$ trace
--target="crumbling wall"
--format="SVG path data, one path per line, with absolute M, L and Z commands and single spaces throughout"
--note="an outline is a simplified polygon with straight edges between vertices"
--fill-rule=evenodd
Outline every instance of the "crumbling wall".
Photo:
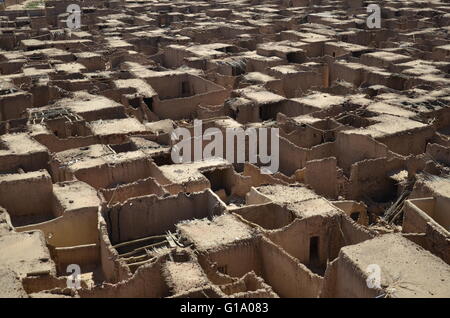
M 169 290 L 161 274 L 161 267 L 165 257 L 160 257 L 155 262 L 146 264 L 139 267 L 135 273 L 128 279 L 115 284 L 105 284 L 89 289 L 82 289 L 78 292 L 81 298 L 160 298 L 169 296 Z
M 336 147 L 334 142 L 326 142 L 312 147 L 309 151 L 307 156 L 307 160 L 313 160 L 325 158 L 330 157 L 337 157 L 336 152 Z
M 164 100 L 159 101 L 154 104 L 154 113 L 161 119 L 166 119 L 168 118 L 176 120 L 177 119 L 194 118 L 196 114 L 197 110 L 197 106 L 202 104 L 211 105 L 216 105 L 223 104 L 228 96 L 229 95 L 227 91 L 223 89 L 224 90 L 217 90 L 188 97 L 181 98 L 176 98 Z
M 41 230 L 44 234 L 48 243 L 55 247 L 60 247 L 81 245 L 94 243 L 95 245 L 99 240 L 97 225 L 98 223 L 97 208 L 81 208 L 83 209 L 66 211 L 63 215 L 51 220 L 40 223 L 18 227 L 16 227 L 16 231 L 21 232 L 32 230 Z
M 22 174 L 13 174 L 0 177 L 0 205 L 6 209 L 10 215 L 13 224 L 18 225 L 29 224 L 30 222 L 35 223 L 53 217 L 52 204 L 52 182 L 49 174 L 44 170 Z M 23 199 L 25 194 L 26 200 Z
M 350 199 L 358 200 L 364 194 L 373 198 L 376 200 L 383 201 L 390 198 L 396 193 L 395 189 L 396 183 L 388 178 L 388 173 L 399 169 L 405 167 L 405 161 L 401 159 L 395 158 L 390 159 L 384 158 L 380 158 L 376 159 L 369 159 L 358 162 L 352 165 L 349 181 L 350 181 L 348 197 Z
M 19 91 L 10 94 L 4 95 L 0 95 L 0 121 L 4 121 L 12 119 L 23 118 L 27 108 L 31 108 L 33 105 L 33 95 L 27 92 Z
M 415 129 L 406 133 L 391 135 L 383 137 L 377 138 L 377 140 L 385 145 L 392 151 L 401 155 L 418 154 L 424 153 L 426 149 L 428 141 L 433 137 L 434 132 L 434 128 L 431 126 L 425 126 L 427 127 Z
M 280 297 L 305 297 L 314 298 L 318 296 L 322 285 L 322 278 L 319 276 L 314 274 L 296 259 L 290 256 L 274 244 L 265 238 L 261 238 L 260 245 L 263 268 L 263 276 L 265 280 Z
M 130 198 L 152 194 L 159 196 L 162 196 L 169 193 L 161 187 L 156 180 L 150 177 L 150 178 L 143 179 L 124 185 L 120 185 L 114 188 L 106 189 L 101 189 L 100 191 L 103 195 L 106 201 L 110 204 L 118 203 L 119 202 L 123 202 Z
M 162 199 L 159 199 L 153 195 L 135 198 L 129 200 L 122 204 L 115 205 L 110 209 L 104 212 L 108 226 L 111 240 L 114 244 L 122 242 L 150 236 L 164 234 L 167 230 L 175 231 L 175 224 L 183 220 L 191 219 L 195 218 L 199 219 L 222 213 L 226 207 L 221 206 L 214 194 L 209 190 L 205 191 L 188 195 L 184 193 Z
M 351 200 L 346 200 L 342 201 L 333 201 L 332 204 L 340 209 L 346 213 L 346 215 L 351 217 L 354 221 L 360 224 L 367 226 L 369 221 L 367 211 L 367 207 L 363 202 L 359 202 Z
M 119 256 L 118 252 L 114 249 L 109 238 L 107 225 L 103 217 L 99 211 L 98 215 L 99 221 L 98 229 L 99 228 L 100 253 L 101 261 L 101 266 L 104 277 L 106 282 L 111 282 L 113 283 L 128 279 L 132 275 L 128 267 L 123 261 L 119 260 Z
M 61 152 L 70 149 L 85 147 L 90 146 L 96 144 L 101 144 L 101 139 L 97 136 L 82 136 L 63 138 L 59 138 L 53 134 L 39 134 L 32 137 L 48 148 L 50 152 L 56 153 L 57 152 Z M 123 136 L 124 138 L 127 136 Z
M 57 262 L 57 267 L 59 268 L 59 272 L 65 275 L 67 274 L 66 269 L 70 264 L 76 264 L 80 266 L 82 272 L 90 271 L 94 269 L 101 261 L 100 256 L 100 249 L 98 244 L 87 244 L 83 245 L 64 247 L 59 247 L 55 249 Z
M 307 153 L 308 153 L 307 149 L 299 147 L 294 144 L 286 139 L 280 136 L 279 139 L 279 171 L 288 176 L 292 175 L 296 170 L 304 167 L 307 159 Z
M 164 65 L 170 68 L 175 68 L 180 66 L 184 64 L 184 59 L 193 55 L 194 54 L 188 51 L 183 47 L 175 45 L 170 45 L 165 47 L 164 52 Z
M 216 250 L 210 251 L 207 256 L 210 261 L 216 263 L 216 267 L 218 271 L 233 277 L 241 277 L 247 273 L 253 271 L 259 276 L 261 276 L 262 270 L 261 256 L 258 250 L 258 242 L 254 238 L 249 240 L 241 241 L 239 243 Z
M 22 285 L 25 290 L 28 294 L 35 293 L 46 290 L 51 290 L 55 288 L 59 288 L 62 289 L 67 287 L 67 277 L 57 277 L 50 275 L 43 275 L 41 276 L 36 276 L 24 277 L 22 280 Z M 83 281 L 81 281 L 81 287 L 86 287 Z
M 249 205 L 233 210 L 233 212 L 239 215 L 247 221 L 260 226 L 264 229 L 272 230 L 273 229 L 277 229 L 285 226 L 289 224 L 294 220 L 295 216 L 293 212 L 283 207 L 276 204 L 271 203 L 267 203 L 268 204 Z
M 32 153 L 20 154 L 11 153 L 5 154 L 0 156 L 0 172 L 5 173 L 10 173 L 15 172 L 19 169 L 22 169 L 26 171 L 36 171 L 42 169 L 46 169 L 49 158 L 49 154 L 47 150 L 43 151 L 33 151 Z
M 150 159 L 138 158 L 136 159 L 117 163 L 113 165 L 107 164 L 96 166 L 92 168 L 82 168 L 75 171 L 74 174 L 78 180 L 85 182 L 97 189 L 102 188 L 109 188 L 121 183 L 128 183 L 145 178 L 150 177 L 150 172 L 149 167 Z
M 440 163 L 450 166 L 450 147 L 445 147 L 441 145 L 432 143 L 428 143 L 426 149 L 426 153 L 429 155 L 435 160 Z
M 320 298 L 374 298 L 382 293 L 382 290 L 375 288 L 369 288 L 366 281 L 366 274 L 361 272 L 356 266 L 354 266 L 350 258 L 344 253 L 340 252 L 338 258 L 328 265 L 324 278 L 323 288 L 320 294 Z
M 316 128 L 310 125 L 303 124 L 301 125 L 295 123 L 293 127 L 287 132 L 280 130 L 280 136 L 285 138 L 292 142 L 296 145 L 303 148 L 310 148 L 317 145 L 322 143 L 324 140 L 324 131 Z M 276 120 L 279 122 L 282 116 L 278 115 Z
M 431 197 L 429 198 L 406 200 L 403 211 L 402 233 L 421 235 L 416 237 L 408 235 L 406 237 L 415 242 L 432 253 L 443 259 L 446 263 L 450 264 L 450 236 L 448 231 L 442 227 L 437 225 L 432 217 L 436 207 L 436 199 Z
M 181 293 L 167 297 L 170 298 L 221 298 L 226 296 L 218 287 L 213 285 L 209 285 L 209 286 L 192 289 L 183 293 Z
M 356 86 L 359 86 L 363 81 L 363 72 L 364 65 L 355 63 L 338 62 L 334 62 L 330 64 L 330 82 L 334 82 L 338 79 L 343 80 Z M 342 52 L 335 53 L 338 57 Z M 340 49 L 334 46 L 335 51 Z M 325 48 L 330 45 L 326 44 Z
M 252 271 L 246 274 L 238 280 L 232 283 L 220 286 L 220 289 L 227 295 L 234 298 L 278 298 L 278 295 L 275 294 L 270 286 L 264 282 L 262 278 L 258 276 Z
M 243 176 L 246 177 L 250 177 L 249 181 L 250 181 L 251 184 L 249 188 L 245 188 L 245 193 L 249 193 L 251 185 L 252 186 L 257 186 L 265 184 L 287 184 L 287 182 L 281 179 L 279 175 L 277 174 L 262 174 L 259 168 L 254 165 L 249 163 L 245 163 L 244 166 Z
M 318 237 L 318 255 L 321 265 L 326 264 L 327 260 L 331 257 L 330 252 L 330 248 L 332 241 L 338 237 L 334 238 L 330 234 L 332 222 L 330 217 L 319 216 L 312 216 L 305 219 L 296 219 L 293 223 L 286 227 L 277 231 L 273 231 L 268 234 L 268 238 L 276 244 L 280 246 L 288 253 L 294 257 L 300 262 L 304 264 L 310 264 L 310 241 L 312 237 Z
M 331 198 L 336 198 L 338 193 L 338 184 L 337 163 L 337 159 L 333 157 L 317 160 L 313 160 L 306 162 L 305 183 L 309 185 L 315 192 L 326 197 Z
M 403 211 L 403 215 L 402 232 L 407 233 L 426 233 L 426 222 L 433 222 L 432 215 L 435 209 L 436 205 L 436 199 L 432 197 L 425 198 L 408 200 L 405 201 Z
M 341 215 L 339 222 L 339 233 L 342 237 L 343 245 L 351 245 L 360 243 L 371 238 L 375 237 L 375 234 L 371 231 L 370 231 L 364 226 L 356 223 L 346 215 Z M 336 256 L 342 246 L 340 246 L 336 252 Z
M 249 205 L 254 205 L 267 203 L 271 203 L 271 200 L 262 194 L 256 189 L 253 186 L 248 193 L 246 195 L 246 204 Z
M 387 157 L 389 148 L 381 143 L 376 141 L 369 136 L 357 134 L 342 133 L 338 133 L 335 144 L 339 167 L 343 168 L 346 173 L 349 174 L 352 164 L 362 160 Z

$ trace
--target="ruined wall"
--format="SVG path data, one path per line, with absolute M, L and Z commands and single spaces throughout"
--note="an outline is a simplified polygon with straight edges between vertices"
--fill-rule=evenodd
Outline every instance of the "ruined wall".
M 377 159 L 369 159 L 358 162 L 352 165 L 350 177 L 349 179 L 350 183 L 348 198 L 357 200 L 360 199 L 363 193 L 372 197 L 378 200 L 383 201 L 389 198 L 396 193 L 395 189 L 396 183 L 388 178 L 388 172 L 397 170 L 405 166 L 404 160 L 395 158 L 389 160 L 386 158 L 381 158 Z
M 279 229 L 289 224 L 293 221 L 295 217 L 294 213 L 283 207 L 276 204 L 270 203 L 265 204 L 248 205 L 238 209 L 233 210 L 233 213 L 239 214 L 243 218 L 249 222 L 256 224 L 267 230 Z
M 376 139 L 378 141 L 384 144 L 392 151 L 401 155 L 418 154 L 424 153 L 428 142 L 433 136 L 434 132 L 434 128 L 430 126 L 426 126 L 428 127 L 413 130 L 403 134 L 397 134 Z
M 450 197 L 448 197 L 440 196 L 436 198 L 436 206 L 434 216 L 435 221 L 437 222 L 448 231 L 450 231 L 450 215 L 448 212 L 450 209 Z
M 363 79 L 363 71 L 364 65 L 353 63 L 335 62 L 330 65 L 330 82 L 334 82 L 338 79 L 343 80 L 356 86 L 358 86 L 362 83 Z M 327 44 L 324 46 L 326 47 L 329 45 Z
M 60 247 L 55 249 L 56 253 L 56 257 L 58 264 L 59 270 L 63 275 L 67 274 L 66 271 L 67 266 L 71 264 L 76 264 L 80 266 L 82 272 L 94 270 L 97 264 L 99 264 L 101 260 L 100 257 L 100 250 L 99 245 L 95 244 L 86 244 L 88 245 L 83 245 L 67 247 Z
M 47 164 L 49 160 L 49 153 L 46 151 L 33 151 L 32 153 L 20 154 L 11 154 L 1 155 L 0 159 L 0 172 L 14 172 L 20 169 L 27 171 L 34 171 L 47 168 Z
M 189 78 L 188 77 L 189 75 L 185 73 L 179 74 L 181 73 L 172 72 L 168 73 L 163 73 L 159 76 L 151 77 L 145 79 L 148 84 L 157 92 L 160 100 L 173 99 L 178 98 L 182 96 L 182 83 L 184 82 L 188 83 Z
M 5 175 L 0 178 L 0 205 L 6 209 L 10 215 L 13 222 L 17 224 L 17 220 L 21 225 L 23 218 L 36 216 L 37 220 L 53 216 L 52 205 L 52 182 L 49 174 L 43 170 L 38 171 L 40 172 L 35 172 L 24 174 Z
M 444 229 L 437 228 L 428 222 L 425 232 L 425 244 L 422 245 L 423 247 L 446 262 L 446 263 L 450 265 L 450 238 L 447 231 L 442 230 Z
M 127 280 L 118 283 L 114 285 L 110 284 L 106 284 L 89 289 L 83 289 L 79 291 L 80 298 L 160 298 L 169 296 L 169 290 L 161 274 L 161 266 L 164 258 L 159 258 L 157 261 L 140 266 L 134 274 L 134 275 Z
M 254 205 L 258 204 L 271 203 L 271 200 L 267 198 L 267 197 L 263 195 L 256 189 L 252 187 L 250 191 L 246 194 L 246 204 L 249 205 Z
M 120 183 L 128 183 L 145 178 L 150 177 L 149 162 L 152 162 L 148 159 L 138 158 L 137 159 L 121 162 L 113 165 L 107 164 L 96 166 L 92 168 L 83 168 L 75 171 L 74 173 L 78 180 L 85 182 L 97 189 L 110 187 Z
M 44 234 L 48 243 L 55 247 L 74 246 L 94 243 L 95 244 L 99 242 L 98 229 L 97 230 L 98 218 L 98 212 L 96 208 L 81 208 L 83 209 L 66 211 L 63 215 L 51 220 L 37 224 L 28 225 L 26 226 L 16 227 L 16 231 L 21 232 L 32 230 L 41 230 Z
M 31 108 L 33 104 L 33 95 L 29 93 L 20 91 L 14 93 L 6 95 L 0 95 L 0 121 L 4 121 L 8 120 L 13 119 L 23 118 L 27 108 Z
M 328 266 L 324 278 L 324 283 L 323 288 L 320 294 L 320 298 L 373 298 L 381 294 L 383 290 L 368 288 L 366 281 L 366 274 L 361 272 L 352 262 L 345 253 L 340 252 L 339 257 Z
M 39 292 L 45 290 L 50 290 L 56 288 L 60 288 L 62 289 L 67 287 L 67 277 L 57 277 L 49 275 L 44 275 L 42 276 L 37 276 L 25 277 L 22 279 L 22 283 L 23 287 L 28 294 L 33 293 Z M 87 287 L 82 280 L 80 285 L 83 287 Z
M 367 211 L 367 207 L 363 202 L 359 202 L 351 200 L 345 200 L 343 201 L 333 201 L 332 204 L 342 210 L 346 215 L 351 217 L 359 224 L 367 226 L 369 221 L 368 218 Z M 358 213 L 358 217 L 354 219 L 353 215 Z
M 343 245 L 351 245 L 360 243 L 371 238 L 375 237 L 375 233 L 369 231 L 366 227 L 356 223 L 346 215 L 341 215 L 339 222 L 339 231 L 343 238 Z M 337 249 L 336 253 L 340 251 Z
M 295 217 L 293 213 L 285 208 L 273 203 L 266 203 L 268 204 L 249 205 L 233 210 L 233 212 L 239 215 L 246 220 L 250 222 L 258 225 L 265 229 L 271 230 L 280 228 L 285 226 L 289 224 L 293 221 Z
M 264 184 L 288 184 L 277 174 L 262 174 L 260 170 L 257 166 L 254 165 L 249 163 L 245 163 L 244 166 L 244 170 L 242 174 L 246 177 L 250 177 L 250 180 L 252 184 L 252 186 L 258 186 Z
M 434 212 L 436 204 L 436 199 L 431 197 L 418 199 L 406 200 L 403 210 L 403 215 L 402 232 L 407 233 L 426 233 L 426 223 L 433 221 L 432 217 L 432 213 Z
M 442 226 L 446 230 L 450 229 L 450 216 L 448 212 L 450 205 L 450 196 L 446 195 L 445 188 L 438 187 L 434 188 L 427 183 L 421 181 L 415 182 L 414 188 L 410 196 L 410 199 L 416 198 L 429 197 L 435 197 L 435 205 L 433 210 L 429 210 L 426 206 L 423 207 L 429 216 L 436 222 Z M 436 181 L 441 181 L 440 185 L 443 185 L 446 179 L 439 180 L 437 176 Z M 419 201 L 413 201 L 417 203 Z
M 288 176 L 292 175 L 296 171 L 294 170 L 300 169 L 304 167 L 306 162 L 308 150 L 307 149 L 301 148 L 284 138 L 280 136 L 279 141 L 279 153 L 280 151 L 279 160 L 279 171 Z
M 446 165 L 450 166 L 450 147 L 445 147 L 441 145 L 438 144 L 428 143 L 426 149 L 426 153 L 428 154 L 435 160 Z
M 331 221 L 330 217 L 318 216 L 312 216 L 305 219 L 297 219 L 290 225 L 282 229 L 268 233 L 268 238 L 276 244 L 282 247 L 287 253 L 296 258 L 300 262 L 304 264 L 310 264 L 310 239 L 313 237 L 319 237 L 318 250 L 318 256 L 321 264 L 326 264 L 327 260 L 332 256 L 330 248 L 333 240 L 339 239 L 339 236 L 334 237 L 330 234 L 332 221 Z
M 159 196 L 169 193 L 159 185 L 156 180 L 150 177 L 150 178 L 139 180 L 135 182 L 129 184 L 117 186 L 116 188 L 104 189 L 99 190 L 103 195 L 107 203 L 113 204 L 119 202 L 123 202 L 130 198 L 152 194 Z
M 78 148 L 89 146 L 95 144 L 100 144 L 101 142 L 99 136 L 88 136 L 70 137 L 62 139 L 52 134 L 41 134 L 32 136 L 40 143 L 44 145 L 48 148 L 50 152 L 56 153 L 57 152 L 61 152 L 69 149 Z
M 282 80 L 283 84 L 283 88 L 286 98 L 293 98 L 301 96 L 301 94 L 305 92 L 312 87 L 321 87 L 323 83 L 323 74 L 316 72 L 308 71 L 304 71 L 296 74 L 287 74 L 285 77 L 284 75 Z M 302 115 L 301 113 L 297 115 Z
M 227 296 L 217 287 L 213 285 L 209 285 L 209 286 L 192 289 L 188 291 L 174 295 L 167 297 L 170 298 L 219 298 Z
M 339 167 L 343 168 L 346 173 L 350 172 L 351 165 L 362 160 L 376 158 L 387 157 L 388 152 L 388 148 L 384 145 L 376 141 L 369 136 L 356 134 L 342 133 L 338 133 L 335 144 Z
M 113 244 L 154 235 L 160 235 L 169 230 L 174 231 L 177 223 L 183 220 L 196 218 L 198 219 L 210 216 L 214 213 L 220 213 L 224 211 L 216 208 L 217 202 L 210 197 L 215 195 L 208 191 L 189 195 L 182 193 L 176 196 L 160 199 L 153 195 L 130 199 L 122 205 L 115 205 L 109 210 L 105 212 L 105 218 L 107 222 L 110 233 L 110 237 Z
M 296 126 L 292 131 L 286 132 L 283 130 L 280 131 L 280 136 L 285 138 L 292 142 L 299 147 L 306 148 L 310 148 L 321 143 L 323 138 L 323 131 L 308 125 L 303 126 Z
M 254 239 L 243 241 L 228 247 L 216 251 L 214 250 L 208 253 L 207 257 L 212 262 L 217 262 L 217 268 L 222 272 L 233 277 L 241 277 L 250 271 L 254 271 L 260 277 L 263 269 L 261 261 L 261 256 L 258 247 L 258 242 Z
M 327 142 L 312 147 L 309 151 L 307 157 L 307 161 L 312 160 L 325 158 L 330 157 L 337 157 L 336 154 L 336 147 L 334 142 Z
M 164 65 L 170 68 L 175 68 L 180 66 L 184 64 L 184 59 L 193 55 L 192 53 L 184 49 L 184 47 L 181 47 L 174 45 L 170 46 L 167 46 L 164 50 Z
M 263 267 L 263 276 L 265 280 L 280 297 L 308 297 L 313 298 L 317 297 L 322 285 L 322 278 L 319 276 L 314 274 L 302 264 L 269 241 L 267 239 L 263 238 L 260 243 L 261 254 Z
M 232 283 L 220 286 L 220 288 L 224 293 L 230 297 L 237 298 L 278 298 L 278 295 L 275 294 L 270 286 L 264 282 L 264 280 L 253 272 L 249 272 L 240 279 Z
M 155 102 L 153 109 L 155 114 L 161 119 L 166 119 L 168 118 L 176 120 L 176 119 L 193 118 L 195 117 L 198 105 L 219 105 L 224 103 L 229 94 L 223 89 L 218 89 L 216 90 L 199 94 L 188 97 L 184 97 L 162 100 Z
M 309 185 L 315 192 L 326 197 L 331 198 L 336 198 L 338 193 L 338 186 L 337 161 L 335 157 L 331 157 L 318 160 L 313 160 L 306 162 L 305 179 L 305 183 Z
M 107 226 L 105 221 L 103 217 L 99 211 L 98 215 L 99 221 L 99 232 L 100 248 L 101 266 L 105 281 L 113 283 L 128 279 L 131 275 L 129 268 L 122 262 L 118 260 L 119 256 L 117 251 L 113 248 L 111 242 L 109 238 Z
M 415 242 L 427 250 L 441 258 L 447 263 L 450 264 L 450 237 L 449 232 L 442 227 L 437 225 L 435 221 L 432 219 L 433 213 L 436 207 L 436 198 L 425 198 L 421 199 L 406 200 L 403 210 L 403 215 L 402 232 L 410 234 L 418 234 L 418 237 L 410 236 L 404 236 Z

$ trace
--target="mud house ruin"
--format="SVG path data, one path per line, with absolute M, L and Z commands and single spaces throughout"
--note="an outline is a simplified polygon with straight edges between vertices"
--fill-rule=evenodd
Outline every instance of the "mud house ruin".
M 123 0 L 55 1 L 6 0 L 0 4 L 0 297 L 146 297 L 167 298 L 390 297 L 450 297 L 450 5 L 444 1 L 370 1 L 381 6 L 381 28 L 369 28 L 366 22 L 368 1 L 246 0 L 213 1 Z M 202 133 L 208 129 L 278 128 L 279 168 L 272 174 L 265 173 L 261 161 L 249 162 L 250 139 L 245 139 L 246 150 L 224 146 L 224 156 L 189 162 L 175 162 L 170 154 L 174 146 L 173 133 L 178 127 L 193 132 L 195 119 L 202 120 Z M 69 29 L 67 5 L 77 3 L 81 6 L 81 26 Z M 70 264 L 80 268 L 79 288 L 70 288 Z M 244 163 L 226 159 L 228 152 L 245 157 Z

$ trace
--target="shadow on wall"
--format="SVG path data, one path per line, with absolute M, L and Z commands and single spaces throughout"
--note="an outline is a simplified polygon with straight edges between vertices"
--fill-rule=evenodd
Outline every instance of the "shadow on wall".
M 306 267 L 266 238 L 262 236 L 258 236 L 251 239 L 240 242 L 231 246 L 227 246 L 218 250 L 214 250 L 199 256 L 199 261 L 204 270 L 212 281 L 216 280 L 214 276 L 222 277 L 222 279 L 239 278 L 253 271 L 266 284 L 270 285 L 273 291 L 280 297 L 317 297 L 319 293 L 322 283 L 322 277 L 313 273 Z M 213 268 L 210 264 L 215 264 Z
M 129 278 L 134 270 L 156 256 L 155 249 L 170 248 L 173 235 L 168 232 L 175 232 L 175 225 L 181 221 L 193 219 L 211 218 L 215 215 L 220 215 L 226 211 L 226 206 L 212 191 L 208 189 L 202 192 L 192 193 L 182 193 L 164 198 L 159 198 L 155 195 L 144 196 L 130 199 L 121 204 L 117 204 L 110 207 L 104 206 L 100 223 L 101 249 L 102 265 L 107 281 L 116 282 Z

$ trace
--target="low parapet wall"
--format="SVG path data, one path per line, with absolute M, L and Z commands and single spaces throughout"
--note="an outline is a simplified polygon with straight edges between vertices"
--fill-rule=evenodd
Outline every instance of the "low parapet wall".
M 0 4 L 2 4 L 2 1 L 5 8 L 10 6 L 15 5 L 21 4 L 27 0 L 0 0 Z

